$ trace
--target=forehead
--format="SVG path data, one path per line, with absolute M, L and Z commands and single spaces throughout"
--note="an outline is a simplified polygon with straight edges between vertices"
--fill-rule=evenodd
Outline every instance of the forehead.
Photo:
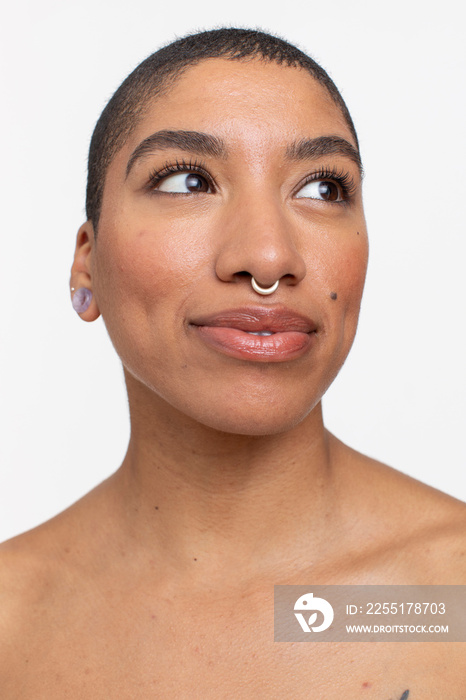
M 185 70 L 169 89 L 149 103 L 143 117 L 128 139 L 127 148 L 131 149 L 144 137 L 156 130 L 163 129 L 189 129 L 219 134 L 226 140 L 236 140 L 259 144 L 268 139 L 283 141 L 331 133 L 345 138 L 355 145 L 351 132 L 340 110 L 324 87 L 317 82 L 305 69 L 286 66 L 259 59 L 247 60 L 206 59 Z

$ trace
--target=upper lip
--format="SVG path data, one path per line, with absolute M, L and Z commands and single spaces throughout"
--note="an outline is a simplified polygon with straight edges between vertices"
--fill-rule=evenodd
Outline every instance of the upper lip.
M 266 331 L 275 333 L 284 332 L 294 332 L 310 333 L 316 331 L 316 325 L 309 317 L 284 307 L 239 307 L 241 308 L 230 309 L 199 317 L 192 321 L 191 324 L 197 326 L 229 327 L 248 332 L 257 332 Z

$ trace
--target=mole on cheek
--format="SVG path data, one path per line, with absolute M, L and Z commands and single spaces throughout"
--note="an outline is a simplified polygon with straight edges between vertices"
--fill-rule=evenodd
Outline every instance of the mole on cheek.
M 330 295 L 330 297 L 332 300 L 336 300 L 337 298 L 337 293 L 335 292 L 331 292 Z

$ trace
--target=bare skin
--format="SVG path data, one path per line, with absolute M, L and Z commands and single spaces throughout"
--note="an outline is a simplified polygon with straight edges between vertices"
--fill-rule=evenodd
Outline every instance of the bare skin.
M 125 368 L 131 414 L 131 441 L 121 469 L 74 506 L 42 526 L 3 545 L 0 551 L 0 685 L 4 700 L 72 698 L 313 698 L 327 700 L 458 700 L 466 696 L 463 644 L 281 644 L 273 642 L 273 585 L 278 584 L 466 584 L 466 506 L 346 447 L 323 428 L 320 399 L 348 354 L 355 332 L 367 260 L 367 244 L 358 167 L 343 154 L 294 161 L 285 155 L 285 145 L 332 134 L 355 145 L 341 114 L 323 91 L 304 71 L 255 61 L 247 63 L 210 60 L 188 70 L 169 93 L 158 99 L 110 165 L 97 241 L 90 221 L 79 229 L 71 286 L 92 288 L 95 298 L 82 318 L 91 322 L 101 313 Z M 310 348 L 289 359 L 238 358 L 227 349 L 205 344 L 194 321 L 224 310 L 256 306 L 290 310 L 311 317 L 316 329 Z M 227 155 L 202 156 L 202 167 L 214 180 L 209 190 L 188 194 L 171 174 L 161 181 L 167 189 L 149 195 L 146 184 L 151 172 L 174 160 L 192 160 L 195 156 L 179 147 L 153 152 L 135 161 L 126 178 L 127 164 L 139 143 L 155 132 L 170 129 L 212 134 L 225 142 Z M 323 168 L 347 171 L 356 185 L 348 201 L 331 203 L 308 196 L 304 179 Z M 265 287 L 280 279 L 279 291 L 260 299 L 250 285 L 251 274 Z

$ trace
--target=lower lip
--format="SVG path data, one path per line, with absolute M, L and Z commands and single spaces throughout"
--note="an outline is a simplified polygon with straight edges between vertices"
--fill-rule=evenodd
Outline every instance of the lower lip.
M 273 333 L 272 335 L 266 336 L 254 335 L 234 328 L 209 326 L 194 326 L 199 335 L 206 344 L 229 356 L 239 359 L 262 362 L 281 362 L 298 358 L 311 348 L 316 333 L 307 333 L 295 331 Z

